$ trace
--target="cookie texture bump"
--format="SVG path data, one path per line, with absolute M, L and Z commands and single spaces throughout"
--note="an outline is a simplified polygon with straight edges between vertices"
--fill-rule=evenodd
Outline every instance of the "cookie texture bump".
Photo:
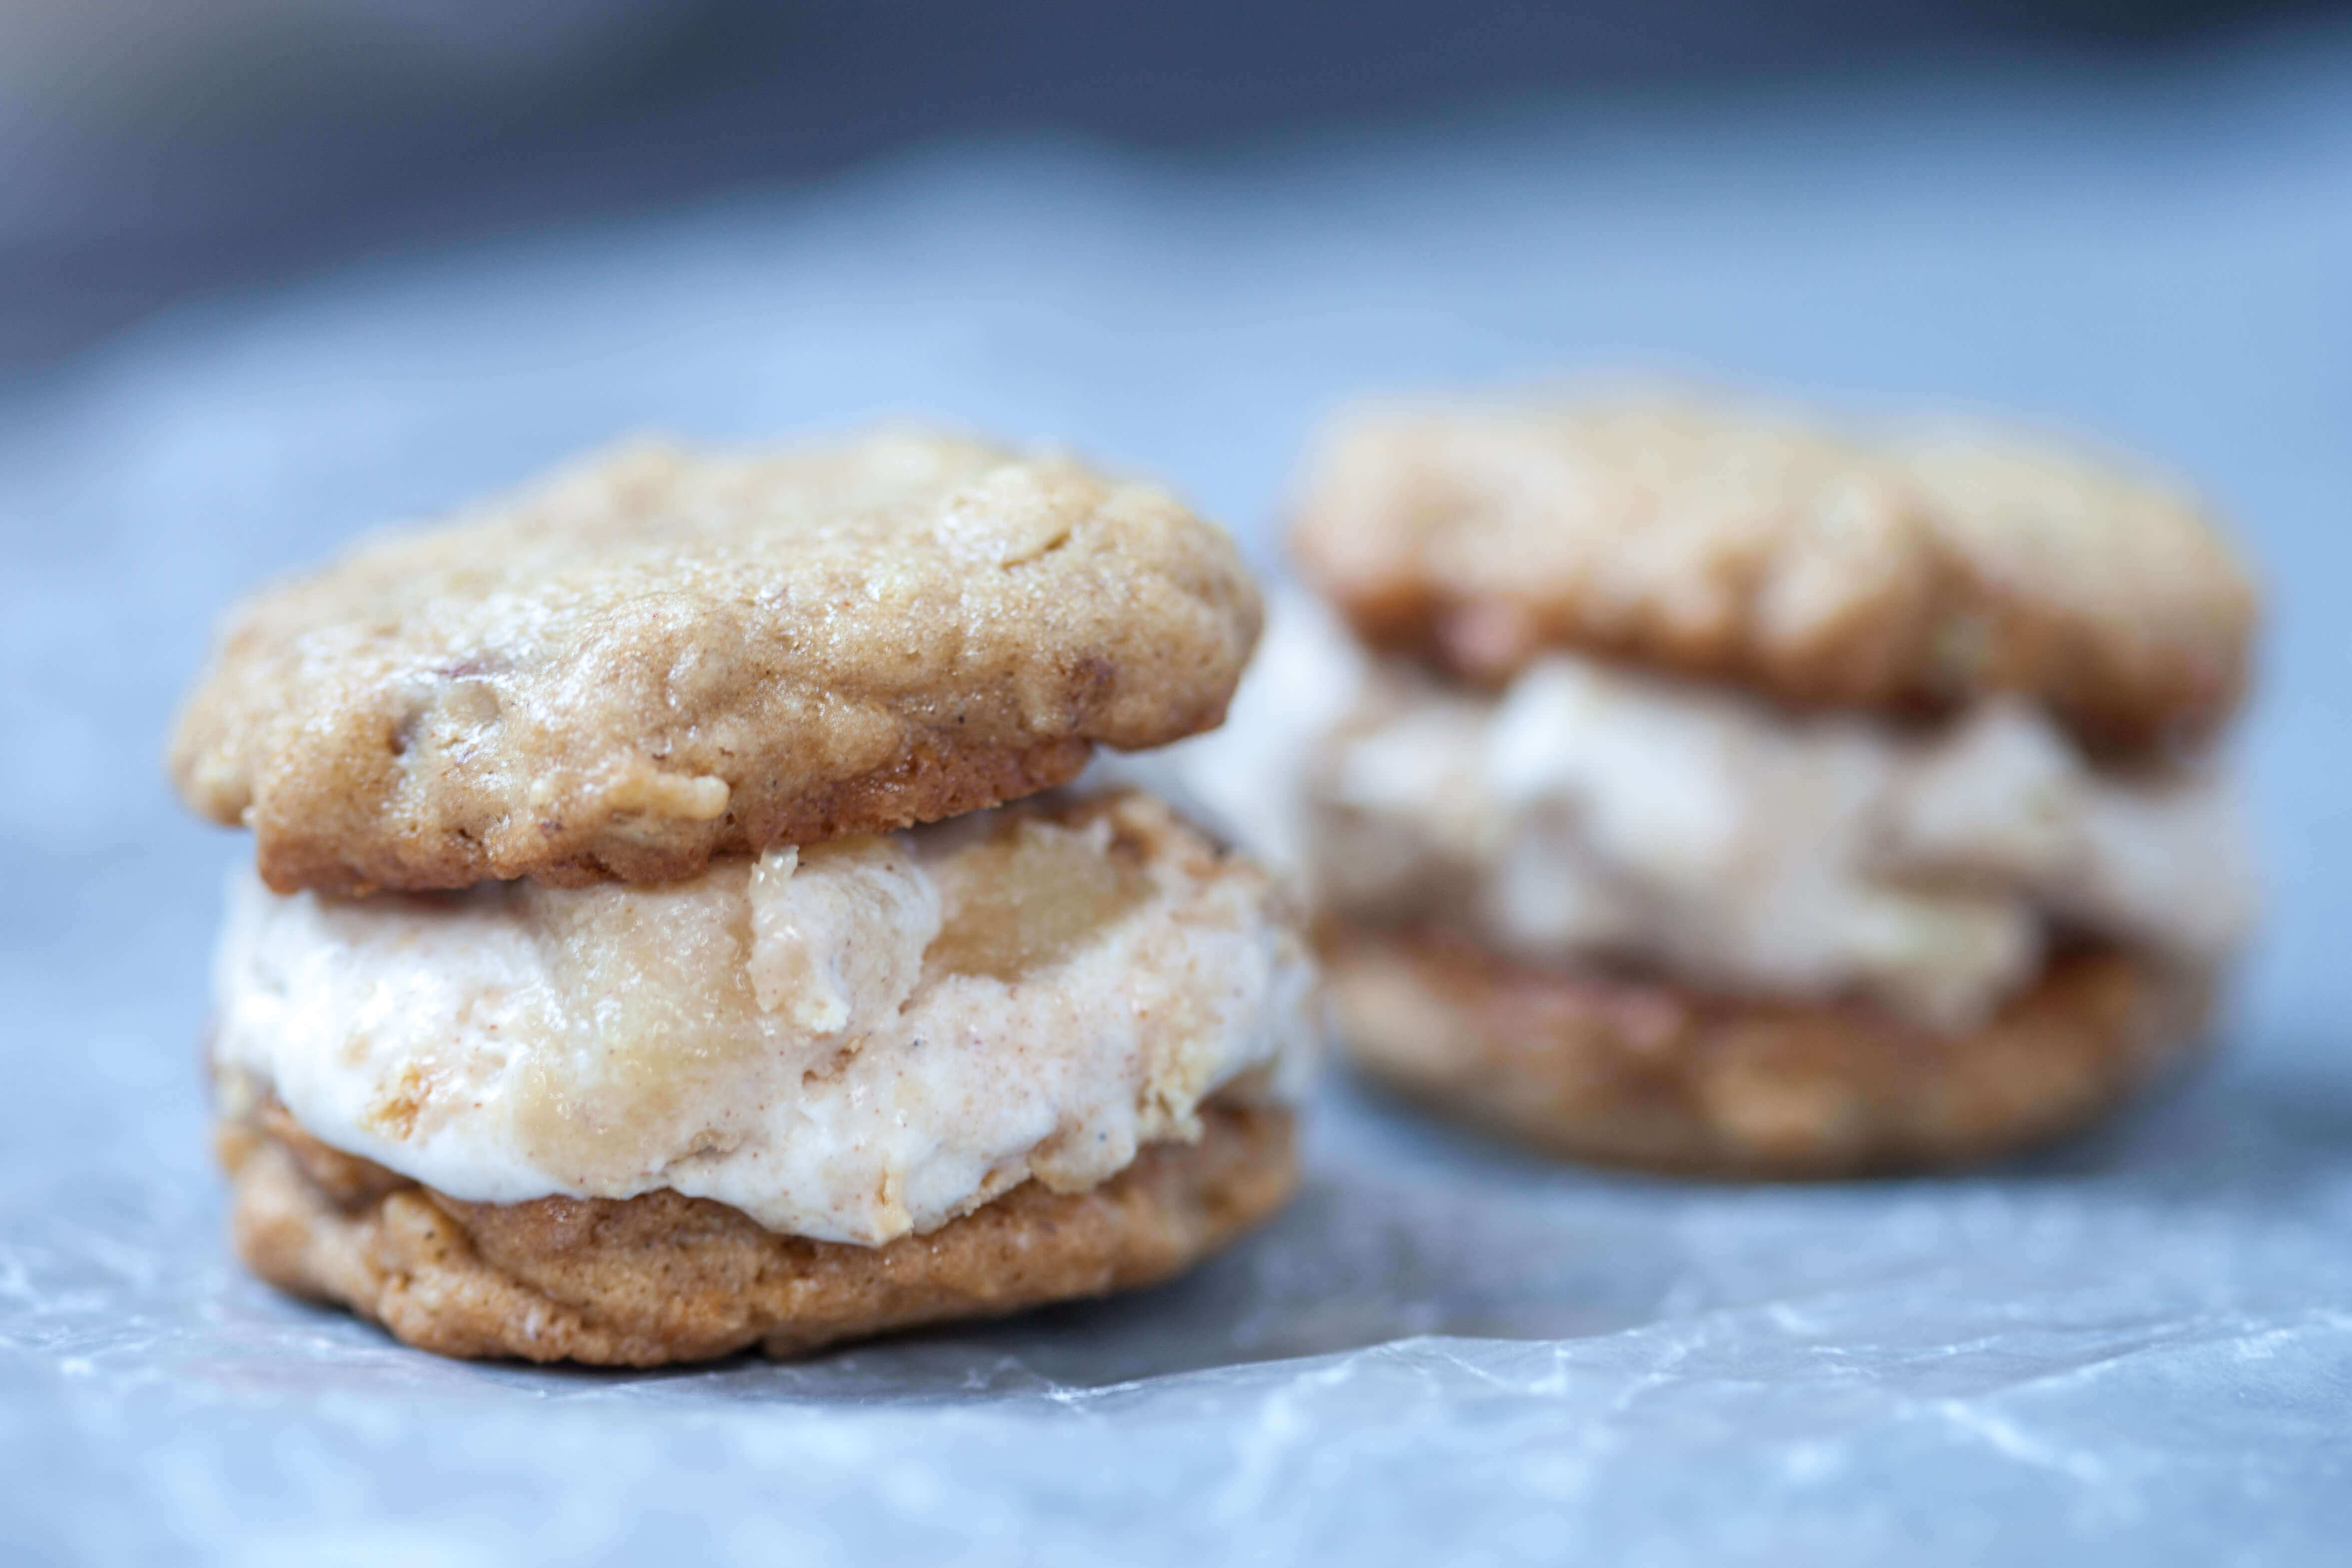
M 1344 1040 L 1360 1065 L 1406 1095 L 1552 1153 L 1604 1163 L 1722 1177 L 1811 1178 L 1941 1167 L 1984 1160 L 2051 1140 L 2090 1124 L 2189 1050 L 2207 1013 L 2210 980 L 2105 948 L 2063 955 L 1986 1027 L 1957 1036 L 1904 1025 L 1876 1009 L 1802 1002 L 1706 998 L 1675 987 L 1569 975 L 1489 955 L 1455 939 L 1417 933 L 1339 928 L 1326 939 L 1327 982 Z
M 803 1354 L 836 1341 L 1144 1286 L 1169 1279 L 1264 1220 L 1288 1197 L 1297 1180 L 1290 1113 L 1229 1099 L 1205 1107 L 1198 1143 L 1152 1145 L 1114 1178 L 1088 1191 L 1062 1195 L 1030 1182 L 939 1229 L 876 1248 L 776 1235 L 727 1206 L 664 1190 L 623 1200 L 554 1197 L 503 1206 L 460 1202 L 311 1140 L 273 1106 L 255 1120 L 224 1125 L 218 1143 L 233 1180 L 235 1246 L 256 1274 L 289 1291 L 347 1305 L 409 1344 L 445 1354 L 642 1366 L 709 1359 L 755 1346 L 777 1357 Z
M 204 816 L 255 830 L 259 873 L 278 892 L 449 888 L 527 875 L 562 885 L 683 878 L 720 852 L 752 852 L 950 817 L 1048 788 L 1076 775 L 1095 746 L 1151 747 L 1216 725 L 1258 632 L 1260 602 L 1232 542 L 1158 490 L 1109 481 L 1065 458 L 1026 458 L 963 438 L 893 432 L 828 450 L 736 457 L 641 446 L 598 458 L 442 527 L 366 540 L 319 572 L 267 589 L 233 613 L 178 723 L 169 761 L 181 795 Z
M 1955 427 L 1862 439 L 1764 415 L 1689 402 L 1630 402 L 1548 409 L 1368 413 L 1342 419 L 1328 433 L 1300 495 L 1291 545 L 1300 568 L 1374 647 L 1418 654 L 1470 682 L 1499 686 L 1547 651 L 1563 649 L 1748 686 L 1790 703 L 1935 713 L 1998 692 L 2033 697 L 2095 747 L 2126 750 L 2210 732 L 2234 708 L 2246 679 L 2259 596 L 2247 570 L 2192 501 L 2145 478 L 2015 433 Z

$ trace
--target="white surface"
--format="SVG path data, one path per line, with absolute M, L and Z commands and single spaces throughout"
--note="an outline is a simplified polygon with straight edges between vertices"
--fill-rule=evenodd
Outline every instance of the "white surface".
M 2338 35 L 2164 79 L 1874 86 L 1837 100 L 1638 106 L 1194 169 L 1137 168 L 1050 147 L 937 158 L 797 196 L 347 277 L 163 324 L 0 412 L 0 970 L 7 1019 L 0 1058 L 0 1530 L 12 1560 L 500 1563 L 628 1554 L 746 1562 L 1234 1561 L 1318 1552 L 1357 1562 L 2287 1563 L 2339 1560 L 2352 1515 L 2352 980 L 2340 956 L 2352 872 L 2345 584 L 2352 576 L 2352 38 Z M 240 586 L 387 515 L 453 501 L 620 430 L 650 425 L 731 439 L 887 409 L 942 410 L 1022 437 L 1062 438 L 1177 479 L 1218 516 L 1257 528 L 1307 422 L 1345 392 L 1660 361 L 1869 407 L 1937 399 L 2037 411 L 2179 465 L 2242 517 L 2278 601 L 2267 691 L 2245 742 L 2274 902 L 2216 1071 L 2116 1130 L 2002 1173 L 1960 1182 L 1751 1190 L 1601 1177 L 1492 1152 L 1335 1086 L 1321 1109 L 1308 1197 L 1261 1241 L 1163 1293 L 787 1366 L 622 1378 L 436 1362 L 245 1281 L 225 1261 L 194 1069 L 219 870 L 242 846 L 181 821 L 158 780 L 158 738 L 210 615 Z

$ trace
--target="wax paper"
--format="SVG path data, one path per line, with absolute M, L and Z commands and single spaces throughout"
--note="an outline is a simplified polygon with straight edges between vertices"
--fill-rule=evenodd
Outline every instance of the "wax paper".
M 0 1561 L 500 1563 L 621 1560 L 778 1563 L 2322 1563 L 2352 1550 L 2352 983 L 2344 956 L 2352 816 L 2344 809 L 2352 391 L 2352 36 L 2322 32 L 2130 75 L 1854 81 L 1664 100 L 1622 98 L 1157 162 L 1047 141 L 943 148 L 796 191 L 366 266 L 179 313 L 0 402 Z M 196 1064 L 217 887 L 243 841 L 182 820 L 160 779 L 160 739 L 213 617 L 237 590 L 376 523 L 454 503 L 632 429 L 746 440 L 887 413 L 939 413 L 1170 477 L 1271 564 L 1286 470 L 1317 413 L 1350 392 L 1663 366 L 1871 410 L 1927 403 L 2016 410 L 2161 456 L 2235 517 L 2272 587 L 2263 694 L 2235 747 L 2261 827 L 2271 912 L 2220 1024 L 2218 1061 L 2087 1139 L 1965 1179 L 1755 1188 L 1592 1174 L 1496 1149 L 1334 1075 L 1314 1104 L 1305 1194 L 1267 1232 L 1168 1289 L 776 1364 L 628 1375 L 442 1362 L 247 1281 L 226 1258 Z

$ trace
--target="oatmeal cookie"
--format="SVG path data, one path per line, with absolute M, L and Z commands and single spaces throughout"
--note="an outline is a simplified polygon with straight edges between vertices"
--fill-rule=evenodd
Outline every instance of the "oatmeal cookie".
M 1722 1177 L 1827 1177 L 1961 1165 L 2019 1150 L 2087 1125 L 2190 1049 L 2206 1017 L 2209 979 L 2105 948 L 2063 955 L 1984 1028 L 1956 1036 L 1906 1025 L 1876 1009 L 1802 1001 L 1711 998 L 1678 987 L 1575 975 L 1508 960 L 1444 936 L 1339 926 L 1327 936 L 1327 981 L 1344 1040 L 1360 1066 L 1409 1096 L 1549 1151 L 1605 1163 Z
M 754 1346 L 778 1357 L 803 1354 L 836 1341 L 1150 1285 L 1172 1277 L 1263 1221 L 1289 1197 L 1297 1177 L 1289 1112 L 1228 1099 L 1204 1108 L 1199 1142 L 1155 1144 L 1116 1176 L 1087 1191 L 1060 1194 L 1029 1182 L 936 1230 L 874 1248 L 774 1234 L 730 1207 L 664 1190 L 624 1200 L 553 1197 L 505 1205 L 462 1202 L 315 1142 L 276 1108 L 223 1127 L 218 1143 L 234 1187 L 233 1239 L 253 1271 L 285 1291 L 347 1305 L 408 1344 L 446 1354 L 646 1367 L 717 1357 Z
M 178 723 L 169 761 L 181 795 L 202 815 L 255 830 L 258 871 L 275 890 L 444 889 L 525 875 L 560 885 L 685 878 L 719 852 L 751 852 L 950 817 L 1048 788 L 1076 776 L 1094 747 L 1150 747 L 1216 725 L 1258 632 L 1259 599 L 1231 541 L 1158 490 L 1109 481 L 1066 459 L 1025 457 L 961 438 L 898 432 L 830 449 L 746 457 L 635 447 L 571 467 L 530 489 L 432 528 L 366 540 L 319 572 L 267 589 L 234 613 Z
M 2094 747 L 2126 750 L 2201 737 L 2229 716 L 2246 681 L 2258 602 L 2250 573 L 2191 499 L 2131 472 L 2014 433 L 1956 428 L 1865 435 L 1702 403 L 1633 402 L 1570 407 L 1357 413 L 1334 423 L 1308 470 L 1291 541 L 1299 568 L 1374 647 L 1419 654 L 1462 679 L 1498 687 L 1548 651 L 1563 649 L 1744 685 L 1790 704 L 1935 714 L 2003 692 L 2035 699 Z

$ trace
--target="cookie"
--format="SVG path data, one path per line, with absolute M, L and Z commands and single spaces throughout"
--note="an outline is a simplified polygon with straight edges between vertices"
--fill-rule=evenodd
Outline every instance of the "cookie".
M 225 1126 L 219 1144 L 233 1186 L 236 1249 L 257 1275 L 291 1292 L 346 1305 L 409 1344 L 449 1355 L 646 1367 L 718 1357 L 755 1346 L 774 1356 L 798 1355 L 833 1343 L 952 1319 L 990 1316 L 1162 1281 L 1262 1222 L 1288 1197 L 1297 1179 L 1290 1113 L 1235 1101 L 1205 1106 L 1198 1142 L 1155 1144 L 1111 1180 L 1086 1192 L 1058 1194 L 1029 1182 L 938 1229 L 877 1249 L 774 1234 L 730 1207 L 663 1190 L 624 1200 L 553 1197 L 507 1206 L 461 1202 L 311 1140 L 279 1112 Z
M 1230 540 L 1158 490 L 1109 481 L 1066 459 L 1027 457 L 949 435 L 884 434 L 830 449 L 743 457 L 641 446 L 587 462 L 436 528 L 366 540 L 319 572 L 268 589 L 233 613 L 178 723 L 169 758 L 179 792 L 203 816 L 254 830 L 259 873 L 275 890 L 441 889 L 527 876 L 559 885 L 685 878 L 719 853 L 747 853 L 947 818 L 1051 787 L 1076 775 L 1094 747 L 1150 747 L 1216 725 L 1258 631 L 1259 600 Z
M 2136 474 L 2011 432 L 1957 428 L 1860 436 L 1727 407 L 1638 402 L 1613 405 L 1356 413 L 1328 430 L 1298 496 L 1291 544 L 1300 570 L 1375 648 L 1417 655 L 1466 682 L 1498 687 L 1549 651 L 1568 650 L 1750 688 L 1791 706 L 1852 706 L 1906 716 L 1939 714 L 1995 693 L 2034 699 L 2095 747 L 2127 751 L 2209 735 L 2238 704 L 2248 674 L 2258 594 L 2248 571 L 2193 500 Z
M 1987 1025 L 1957 1036 L 1912 1026 L 1867 1007 L 1708 997 L 1671 985 L 1606 978 L 1515 963 L 1444 936 L 1334 926 L 1325 946 L 1328 983 L 1342 1034 L 1361 1067 L 1409 1097 L 1552 1154 L 1661 1171 L 1725 1177 L 1829 1177 L 1960 1165 L 2024 1149 L 2088 1124 L 2188 1052 L 2199 1037 L 2211 991 L 2207 976 L 2161 967 L 2118 948 L 2062 955 Z

